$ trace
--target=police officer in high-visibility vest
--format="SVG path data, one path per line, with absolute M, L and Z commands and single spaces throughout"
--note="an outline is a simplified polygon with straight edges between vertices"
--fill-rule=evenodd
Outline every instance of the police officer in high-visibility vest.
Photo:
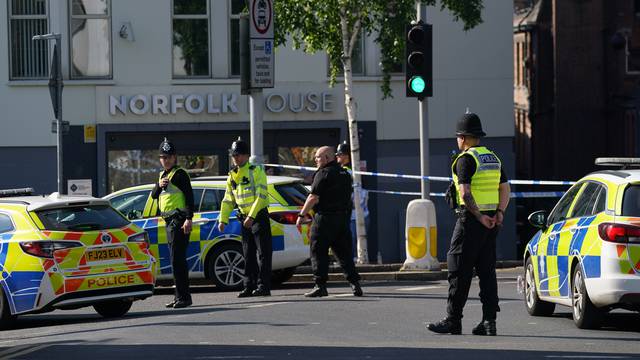
M 510 188 L 500 159 L 489 149 L 480 145 L 480 139 L 486 135 L 482 129 L 480 118 L 475 114 L 467 112 L 458 120 L 456 133 L 458 147 L 461 152 L 453 161 L 452 170 L 456 193 L 453 198 L 458 201 L 455 209 L 457 220 L 452 236 L 450 247 L 447 255 L 449 288 L 447 306 L 447 315 L 443 320 L 428 325 L 429 330 L 439 333 L 461 334 L 461 320 L 473 275 L 474 267 L 479 278 L 480 292 L 479 296 L 482 303 L 483 319 L 471 332 L 475 335 L 496 335 L 496 314 L 499 310 L 495 267 L 496 255 L 496 238 L 503 221 L 510 195 Z
M 272 260 L 272 238 L 268 208 L 268 198 L 267 177 L 262 167 L 249 164 L 249 145 L 239 138 L 232 145 L 229 151 L 232 157 L 234 165 L 228 176 L 226 190 L 220 211 L 218 228 L 222 233 L 228 223 L 231 212 L 237 207 L 237 218 L 242 222 L 242 239 L 243 253 L 245 260 L 245 271 L 244 288 L 237 297 L 262 296 L 270 296 Z
M 178 165 L 175 146 L 165 138 L 160 145 L 159 152 L 160 162 L 164 170 L 160 172 L 159 180 L 152 191 L 152 199 L 159 199 L 159 209 L 166 225 L 166 233 L 169 249 L 175 287 L 175 293 L 174 300 L 165 306 L 169 308 L 182 308 L 190 306 L 192 302 L 189 287 L 188 269 L 186 257 L 186 253 L 192 226 L 192 220 L 194 209 L 193 191 L 188 173 Z

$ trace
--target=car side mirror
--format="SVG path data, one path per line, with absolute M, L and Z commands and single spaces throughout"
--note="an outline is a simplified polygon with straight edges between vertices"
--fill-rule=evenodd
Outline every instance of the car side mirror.
M 528 218 L 529 223 L 533 226 L 544 230 L 547 226 L 547 222 L 548 214 L 546 210 L 542 210 L 531 213 Z

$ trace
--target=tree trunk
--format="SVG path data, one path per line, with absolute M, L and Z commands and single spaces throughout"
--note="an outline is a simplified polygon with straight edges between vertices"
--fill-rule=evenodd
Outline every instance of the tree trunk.
M 361 206 L 361 192 L 362 184 L 360 175 L 354 172 L 360 170 L 360 158 L 358 128 L 356 118 L 355 102 L 353 97 L 352 88 L 352 67 L 351 56 L 354 45 L 360 31 L 361 25 L 360 19 L 356 21 L 351 32 L 349 32 L 346 16 L 346 12 L 342 9 L 341 21 L 343 48 L 343 55 L 342 60 L 343 64 L 345 89 L 344 87 L 345 102 L 350 140 L 351 158 L 353 182 L 353 193 L 357 241 L 357 262 L 360 264 L 365 264 L 369 262 L 367 245 L 367 240 L 363 209 Z

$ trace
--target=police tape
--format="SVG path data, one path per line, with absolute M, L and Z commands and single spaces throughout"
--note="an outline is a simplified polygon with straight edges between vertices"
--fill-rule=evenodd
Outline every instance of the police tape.
M 552 198 L 561 197 L 565 192 L 512 192 L 510 198 Z M 398 191 L 376 190 L 365 190 L 371 193 L 387 194 L 396 195 L 421 196 L 421 192 L 404 192 Z M 444 197 L 446 193 L 430 193 L 429 195 L 432 197 Z
M 412 175 L 385 173 L 359 171 L 355 171 L 356 174 L 368 176 L 387 177 L 422 180 L 423 179 L 431 181 L 448 182 L 452 181 L 452 178 L 448 177 L 428 176 Z M 534 180 L 509 180 L 509 183 L 515 185 L 543 185 L 566 186 L 575 184 L 575 182 L 569 181 L 556 181 Z M 271 167 L 285 169 L 290 169 L 302 171 L 315 171 L 318 169 L 311 167 L 297 166 L 274 164 L 264 164 L 265 167 Z

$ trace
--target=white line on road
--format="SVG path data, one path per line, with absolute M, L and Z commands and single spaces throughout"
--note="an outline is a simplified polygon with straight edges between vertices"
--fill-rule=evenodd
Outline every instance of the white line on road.
M 631 357 L 625 356 L 605 356 L 599 355 L 597 356 L 593 355 L 594 356 L 589 355 L 547 355 L 546 358 L 556 358 L 577 359 L 627 359 Z
M 33 347 L 28 348 L 21 351 L 17 352 L 11 354 L 6 357 L 2 357 L 2 359 L 11 359 L 20 356 L 36 352 L 37 351 L 41 350 L 51 345 L 47 344 L 43 344 L 45 345 L 41 345 Z
M 264 356 L 206 356 L 202 357 L 196 357 L 196 359 L 263 359 L 266 357 Z
M 433 289 L 438 289 L 443 287 L 441 286 L 419 286 L 417 287 L 409 287 L 396 289 L 396 291 L 417 291 Z
M 354 295 L 350 293 L 343 293 L 345 294 L 339 294 L 333 295 L 327 296 L 331 298 L 344 297 L 351 297 Z
M 292 302 L 276 302 L 272 303 L 267 303 L 251 305 L 244 307 L 247 308 L 260 308 L 272 306 L 287 304 L 289 304 Z

